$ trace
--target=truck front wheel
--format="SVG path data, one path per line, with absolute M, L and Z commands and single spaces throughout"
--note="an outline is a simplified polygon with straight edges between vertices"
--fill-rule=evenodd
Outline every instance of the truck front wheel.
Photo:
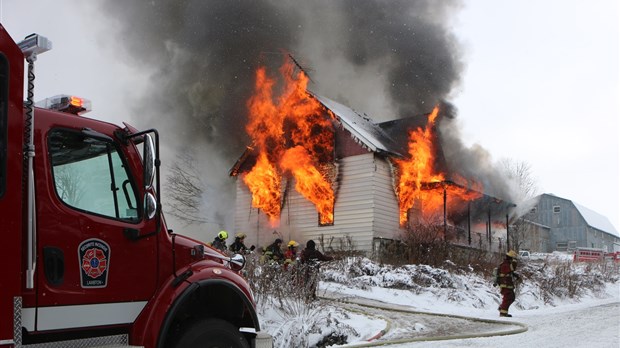
M 249 344 L 241 332 L 233 325 L 223 320 L 210 318 L 212 319 L 205 319 L 194 322 L 188 329 L 183 332 L 175 345 L 176 348 L 214 348 L 218 347 L 229 348 L 250 348 Z

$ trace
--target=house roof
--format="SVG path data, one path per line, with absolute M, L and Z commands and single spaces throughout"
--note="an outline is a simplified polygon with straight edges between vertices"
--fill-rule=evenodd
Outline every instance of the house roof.
M 374 152 L 385 153 L 399 157 L 403 157 L 401 149 L 387 133 L 378 125 L 374 123 L 367 117 L 362 115 L 350 108 L 328 98 L 310 93 L 316 99 L 326 108 L 335 114 L 337 120 L 343 128 L 350 132 L 357 142 Z
M 374 152 L 396 157 L 404 157 L 403 153 L 406 153 L 406 148 L 401 145 L 397 144 L 393 138 L 394 134 L 387 132 L 378 125 L 374 123 L 367 117 L 362 115 L 350 108 L 328 98 L 309 92 L 310 96 L 314 98 L 321 103 L 324 107 L 332 112 L 336 117 L 336 122 L 351 134 L 354 140 L 363 147 L 368 149 Z M 255 149 L 251 146 L 248 146 L 240 157 L 229 171 L 229 176 L 234 176 L 238 175 L 246 161 L 252 158 Z
M 410 135 L 408 131 L 419 128 L 424 128 L 427 126 L 428 114 L 423 114 L 382 122 L 377 124 L 399 147 L 400 153 L 407 153 L 409 150 L 409 140 Z

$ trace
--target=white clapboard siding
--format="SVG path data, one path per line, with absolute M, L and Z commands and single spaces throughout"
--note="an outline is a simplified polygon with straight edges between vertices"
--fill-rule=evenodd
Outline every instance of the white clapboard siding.
M 374 193 L 375 212 L 374 237 L 393 239 L 400 239 L 399 218 L 399 209 L 398 200 L 394 191 L 393 185 L 392 172 L 389 164 L 385 159 L 375 158 L 376 169 L 374 178 L 375 184 L 374 183 L 375 195 Z
M 371 251 L 373 238 L 397 238 L 399 234 L 398 219 L 398 204 L 393 190 L 390 167 L 386 160 L 371 153 L 344 158 L 340 160 L 338 177 L 339 183 L 336 193 L 334 212 L 334 224 L 329 226 L 319 226 L 318 214 L 314 205 L 294 189 L 294 183 L 290 183 L 281 213 L 281 218 L 278 224 L 274 226 L 269 225 L 266 215 L 251 206 L 251 194 L 242 180 L 237 179 L 237 188 L 235 220 L 235 232 L 245 232 L 248 236 L 246 240 L 247 245 L 267 246 L 276 238 L 283 238 L 285 243 L 292 239 L 302 244 L 311 238 L 319 245 L 322 239 L 326 248 L 331 240 L 331 247 L 337 249 L 346 238 L 350 238 L 355 248 L 362 251 Z

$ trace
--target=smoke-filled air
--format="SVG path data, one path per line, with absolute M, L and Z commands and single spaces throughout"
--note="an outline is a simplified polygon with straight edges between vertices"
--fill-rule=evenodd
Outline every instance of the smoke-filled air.
M 128 56 L 131 64 L 150 73 L 148 88 L 143 91 L 139 109 L 133 110 L 132 121 L 140 126 L 152 125 L 161 131 L 164 148 L 164 163 L 172 161 L 182 152 L 188 152 L 195 160 L 204 184 L 202 213 L 208 221 L 224 227 L 231 222 L 235 190 L 229 171 L 251 141 L 245 130 L 248 120 L 248 103 L 254 90 L 256 71 L 261 67 L 277 79 L 278 69 L 286 59 L 291 61 L 309 77 L 308 88 L 314 93 L 328 97 L 367 115 L 376 122 L 430 113 L 436 105 L 443 105 L 439 118 L 439 136 L 448 168 L 484 185 L 485 193 L 506 199 L 512 198 L 484 148 L 467 148 L 459 136 L 457 112 L 449 103 L 459 84 L 464 65 L 462 48 L 452 31 L 453 22 L 462 5 L 459 1 L 405 0 L 376 1 L 362 0 L 334 1 L 323 0 L 223 1 L 128 1 L 116 0 L 101 2 L 99 10 L 111 28 L 107 35 L 115 35 L 122 56 Z

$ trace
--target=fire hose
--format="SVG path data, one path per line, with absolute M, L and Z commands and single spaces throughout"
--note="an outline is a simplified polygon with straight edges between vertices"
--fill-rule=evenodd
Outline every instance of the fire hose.
M 364 307 L 397 312 L 441 317 L 465 320 L 476 322 L 515 327 L 506 330 L 492 331 L 477 333 L 458 334 L 450 335 L 443 335 L 428 337 L 412 337 L 389 340 L 376 341 L 380 338 L 386 335 L 391 329 L 391 322 L 383 317 L 381 318 L 387 322 L 386 327 L 364 342 L 354 343 L 347 345 L 349 347 L 372 347 L 384 345 L 428 341 L 438 341 L 499 336 L 516 334 L 526 332 L 528 329 L 527 325 L 517 322 L 511 321 L 487 319 L 447 314 L 434 313 L 418 311 L 411 309 L 401 309 L 377 305 L 366 304 L 345 299 L 337 299 L 322 297 L 324 299 Z M 369 316 L 373 316 L 361 310 L 354 309 L 348 309 Z

